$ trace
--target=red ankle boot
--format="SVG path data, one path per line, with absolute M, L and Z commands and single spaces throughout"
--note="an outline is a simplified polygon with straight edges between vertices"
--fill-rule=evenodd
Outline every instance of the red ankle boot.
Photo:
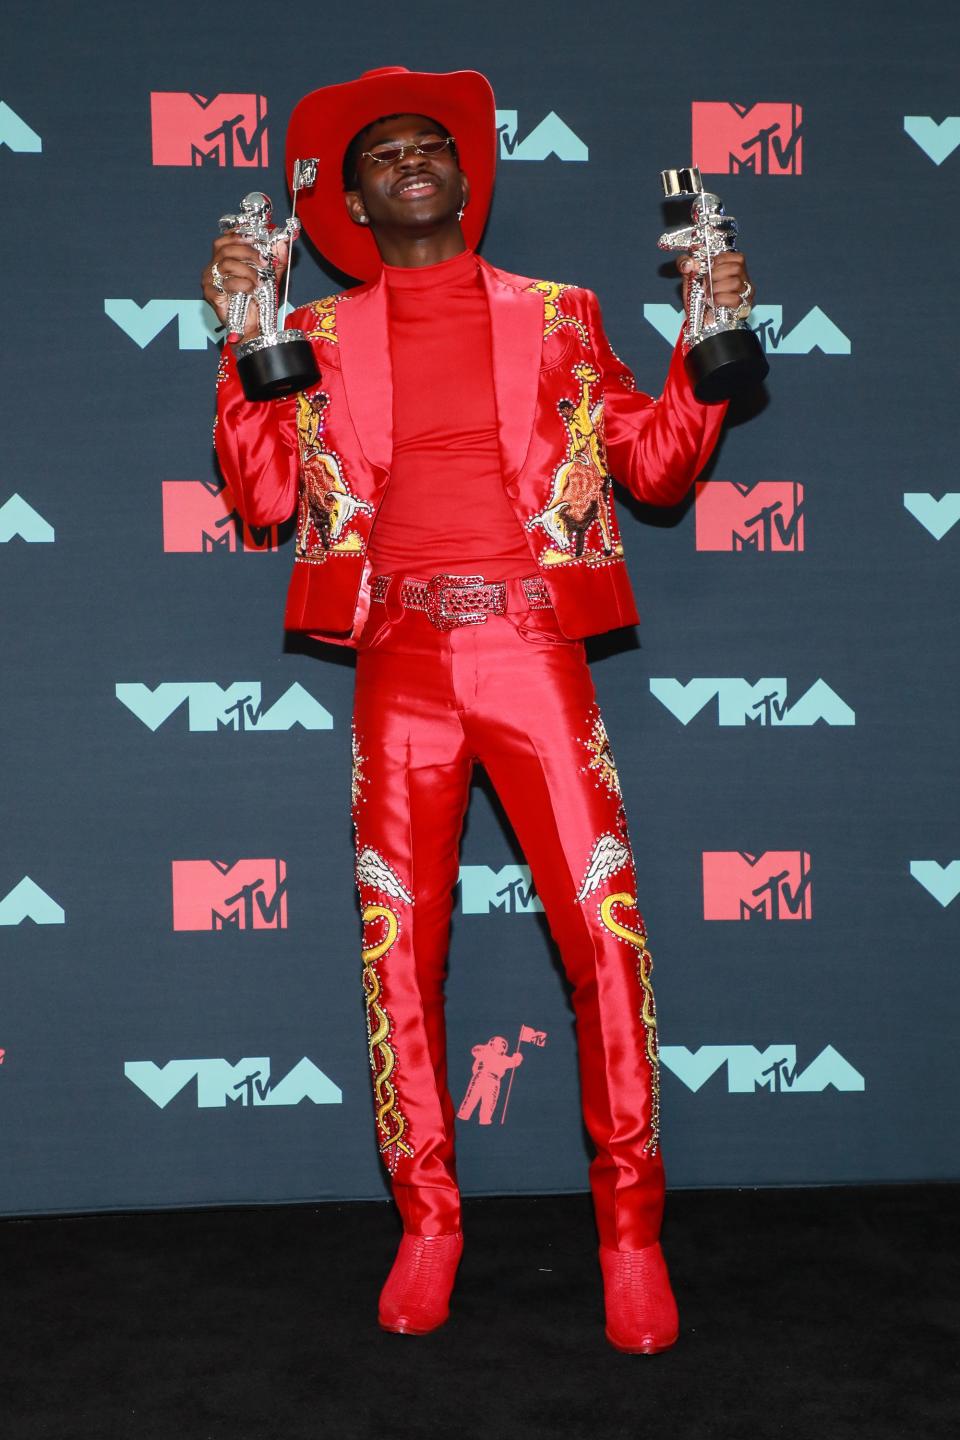
M 653 1353 L 669 1348 L 679 1337 L 678 1313 L 661 1247 L 658 1243 L 638 1250 L 615 1251 L 601 1246 L 599 1252 L 604 1285 L 606 1316 L 606 1337 L 616 1349 L 629 1353 Z
M 381 1327 L 394 1332 L 415 1335 L 426 1334 L 442 1325 L 449 1316 L 449 1300 L 463 1248 L 463 1234 L 457 1233 L 437 1236 L 403 1235 L 395 1261 L 380 1296 L 378 1320 Z

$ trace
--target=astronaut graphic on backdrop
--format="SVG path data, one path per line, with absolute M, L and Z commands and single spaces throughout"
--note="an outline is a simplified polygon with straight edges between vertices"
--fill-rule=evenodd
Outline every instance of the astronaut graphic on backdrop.
M 479 1124 L 491 1125 L 498 1100 L 503 1076 L 520 1065 L 524 1059 L 519 1049 L 512 1054 L 508 1053 L 508 1042 L 504 1037 L 494 1036 L 487 1043 L 472 1047 L 474 1059 L 471 1077 L 457 1114 L 460 1120 L 469 1120 L 479 1105 Z

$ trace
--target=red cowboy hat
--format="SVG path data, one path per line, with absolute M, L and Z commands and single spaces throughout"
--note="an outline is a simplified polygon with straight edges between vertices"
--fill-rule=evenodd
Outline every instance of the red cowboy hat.
M 382 115 L 423 114 L 441 122 L 456 139 L 461 168 L 470 180 L 470 201 L 461 224 L 467 245 L 474 249 L 482 236 L 492 196 L 496 158 L 495 100 L 488 80 L 476 71 L 444 73 L 412 72 L 401 66 L 366 71 L 358 80 L 321 88 L 304 97 L 293 110 L 286 138 L 286 175 L 290 185 L 296 159 L 319 157 L 316 184 L 298 195 L 297 212 L 307 233 L 324 256 L 345 273 L 363 280 L 375 279 L 382 263 L 371 232 L 351 221 L 343 200 L 342 161 L 348 143 L 363 127 Z

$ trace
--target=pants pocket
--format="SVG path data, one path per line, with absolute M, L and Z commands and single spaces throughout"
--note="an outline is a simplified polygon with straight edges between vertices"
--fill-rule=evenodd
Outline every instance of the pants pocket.
M 575 646 L 578 642 L 567 637 L 561 630 L 555 611 L 546 608 L 509 612 L 506 618 L 511 622 L 520 638 L 527 644 L 538 647 L 561 646 Z

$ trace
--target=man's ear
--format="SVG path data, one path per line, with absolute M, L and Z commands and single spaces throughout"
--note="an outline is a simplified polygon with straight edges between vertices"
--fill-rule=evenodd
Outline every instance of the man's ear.
M 470 196 L 470 183 L 468 177 L 461 170 L 460 175 L 464 207 L 469 204 Z
M 352 221 L 359 225 L 369 225 L 369 218 L 366 214 L 364 204 L 359 191 L 346 191 L 344 197 L 346 207 Z

